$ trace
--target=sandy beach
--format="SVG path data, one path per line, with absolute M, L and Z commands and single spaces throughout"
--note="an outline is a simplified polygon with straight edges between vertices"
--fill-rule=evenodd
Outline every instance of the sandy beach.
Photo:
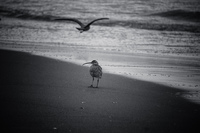
M 193 132 L 198 130 L 200 121 L 200 106 L 185 99 L 180 96 L 185 91 L 143 81 L 130 79 L 120 76 L 108 74 L 104 74 L 99 88 L 90 88 L 86 87 L 92 82 L 87 67 L 82 67 L 77 65 L 30 54 L 26 53 L 3 50 L 0 50 L 1 66 L 0 86 L 1 110 L 1 118 L 3 131 L 8 132 L 39 132 L 43 133 L 56 132 L 63 133 L 70 132 L 77 133 L 81 132 L 86 133 L 90 132 L 95 133 L 109 133 L 150 132 L 154 133 L 181 132 Z
M 200 121 L 200 21 L 200 2 L 197 0 L 171 1 L 173 0 L 153 0 L 149 1 L 139 0 L 127 0 L 103 1 L 79 0 L 75 1 L 65 0 L 41 0 L 15 1 L 6 0 L 0 2 L 0 55 L 1 61 L 0 70 L 1 74 L 0 79 L 0 92 L 1 112 L 0 119 L 4 122 L 1 126 L 3 131 L 12 132 L 36 132 L 47 133 L 51 132 L 66 133 L 136 133 L 148 132 L 155 133 L 170 133 L 197 132 Z M 89 65 L 82 66 L 83 63 L 88 62 L 93 60 L 97 60 L 103 69 L 103 77 L 100 81 L 99 88 L 87 88 L 91 83 L 92 79 L 89 73 Z M 97 21 L 91 25 L 90 30 L 80 33 L 76 28 L 81 25 L 73 21 L 56 21 L 58 18 L 70 20 L 74 18 L 85 24 L 99 18 L 110 18 L 106 20 Z

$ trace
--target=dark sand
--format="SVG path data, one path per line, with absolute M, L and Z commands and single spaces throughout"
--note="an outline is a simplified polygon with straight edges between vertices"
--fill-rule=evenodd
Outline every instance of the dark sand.
M 0 117 L 1 121 L 1 129 L 3 132 L 36 133 L 52 133 L 50 132 L 64 133 L 72 132 L 81 133 L 140 133 L 144 132 L 161 133 L 195 132 L 199 130 L 200 116 L 200 106 L 183 99 L 179 94 L 183 92 L 180 90 L 151 83 L 108 74 L 103 74 L 103 78 L 100 82 L 100 88 L 90 88 L 86 87 L 92 82 L 87 68 L 68 63 L 24 53 L 0 50 L 1 63 L 0 68 L 1 73 L 0 80 L 0 93 L 1 113 Z

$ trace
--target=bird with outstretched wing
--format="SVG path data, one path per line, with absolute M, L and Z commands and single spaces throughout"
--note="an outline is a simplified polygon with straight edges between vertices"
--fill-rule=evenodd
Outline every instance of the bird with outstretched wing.
M 78 23 L 80 26 L 80 28 L 75 28 L 81 32 L 79 33 L 85 32 L 83 31 L 88 31 L 90 29 L 90 25 L 97 21 L 101 20 L 110 19 L 108 18 L 99 18 L 92 21 L 86 25 L 85 25 L 77 19 L 71 18 L 59 18 L 61 19 L 56 19 L 54 20 L 68 21 L 72 21 Z

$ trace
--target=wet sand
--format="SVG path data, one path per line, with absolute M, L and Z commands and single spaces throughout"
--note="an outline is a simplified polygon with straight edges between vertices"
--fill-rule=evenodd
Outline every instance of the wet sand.
M 90 132 L 97 133 L 105 132 L 103 133 L 117 132 L 121 133 L 144 132 L 160 133 L 161 132 L 167 133 L 168 132 L 193 132 L 199 130 L 200 116 L 200 106 L 181 97 L 184 92 L 185 91 L 139 80 L 126 78 L 118 75 L 104 74 L 98 89 L 86 87 L 91 84 L 91 79 L 88 68 L 64 62 L 26 53 L 9 51 L 5 50 L 0 50 L 1 65 L 0 88 L 1 117 L 3 130 L 7 132 L 37 132 L 46 133 L 55 132 L 64 133 L 69 132 L 86 133 Z

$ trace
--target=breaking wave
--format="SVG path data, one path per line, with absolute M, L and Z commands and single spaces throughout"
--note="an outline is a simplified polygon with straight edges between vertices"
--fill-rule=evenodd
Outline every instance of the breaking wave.
M 145 22 L 141 21 L 125 20 L 112 20 L 112 18 L 111 17 L 109 21 L 99 21 L 98 23 L 94 23 L 94 25 L 108 26 L 109 27 L 116 26 L 120 26 L 130 28 L 145 29 L 150 30 L 169 31 L 184 31 L 198 33 L 200 32 L 200 26 L 192 25 L 179 24 L 175 23 L 176 24 L 157 23 Z M 54 19 L 62 18 L 64 17 L 51 15 L 41 14 L 43 13 L 39 14 L 35 13 L 28 10 L 24 10 L 20 9 L 21 10 L 16 9 L 12 9 L 7 7 L 4 7 L 0 6 L 0 15 L 8 17 L 12 17 L 16 18 L 29 20 L 44 21 L 55 22 Z M 148 15 L 151 16 L 158 16 L 170 18 L 175 19 L 180 19 L 190 21 L 200 22 L 200 12 L 192 12 L 181 10 L 175 10 L 173 11 L 164 12 Z M 70 22 L 66 22 L 65 20 L 65 23 L 72 23 Z M 83 19 L 81 18 L 76 18 L 79 19 Z
M 164 17 L 173 19 L 178 20 L 190 21 L 195 22 L 200 22 L 200 12 L 198 11 L 194 11 L 178 10 L 174 10 L 170 11 L 164 12 L 153 14 L 154 15 Z

